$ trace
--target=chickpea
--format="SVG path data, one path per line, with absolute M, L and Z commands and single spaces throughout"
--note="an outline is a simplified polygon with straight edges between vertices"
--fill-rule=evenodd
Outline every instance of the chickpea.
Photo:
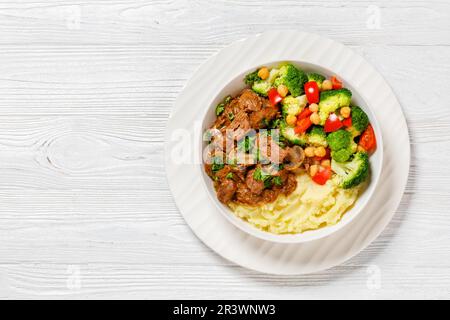
M 316 175 L 319 169 L 319 166 L 317 165 L 311 165 L 310 168 L 310 174 L 312 177 Z
M 277 91 L 281 97 L 285 97 L 288 93 L 288 89 L 287 86 L 283 85 L 279 85 L 277 88 Z
M 315 156 L 320 157 L 324 157 L 326 154 L 326 149 L 322 146 L 315 148 L 314 152 Z
M 321 161 L 321 166 L 326 167 L 330 167 L 331 165 L 331 161 L 328 159 L 324 160 Z
M 291 126 L 295 126 L 297 121 L 297 117 L 291 114 L 287 116 L 286 119 L 287 124 Z
M 320 118 L 317 112 L 315 112 L 311 114 L 310 119 L 313 124 L 318 125 L 320 122 Z
M 357 149 L 358 152 L 366 152 L 366 151 L 362 146 L 358 146 Z
M 314 157 L 315 153 L 314 151 L 315 151 L 314 147 L 308 147 L 304 149 L 304 152 L 307 157 Z
M 309 105 L 309 110 L 313 112 L 318 112 L 319 107 L 318 106 L 316 103 L 313 103 Z
M 324 91 L 331 90 L 332 88 L 332 83 L 331 81 L 327 79 L 328 80 L 324 80 L 322 84 L 322 91 Z
M 269 71 L 267 67 L 264 67 L 260 68 L 258 72 L 258 76 L 263 80 L 267 79 L 268 78 L 270 74 Z
M 346 106 L 340 109 L 340 112 L 341 116 L 345 118 L 349 118 L 350 116 L 351 111 L 350 107 Z

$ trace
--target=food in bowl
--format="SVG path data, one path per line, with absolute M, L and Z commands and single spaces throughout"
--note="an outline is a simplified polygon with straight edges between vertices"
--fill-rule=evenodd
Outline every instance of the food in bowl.
M 376 138 L 368 117 L 362 108 L 352 104 L 352 92 L 344 86 L 342 81 L 335 76 L 328 78 L 318 73 L 307 73 L 293 63 L 285 63 L 273 68 L 262 67 L 246 75 L 244 79 L 246 87 L 235 97 L 228 96 L 215 107 L 216 119 L 205 133 L 204 164 L 205 173 L 212 179 L 218 200 L 230 208 L 235 215 L 264 231 L 276 234 L 295 234 L 336 224 L 354 204 L 370 177 L 370 167 L 369 156 L 376 150 Z

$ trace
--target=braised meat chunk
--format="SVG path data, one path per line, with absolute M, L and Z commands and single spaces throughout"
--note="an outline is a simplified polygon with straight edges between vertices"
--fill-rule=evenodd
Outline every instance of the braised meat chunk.
M 218 199 L 223 203 L 227 203 L 231 201 L 233 198 L 237 189 L 237 186 L 235 182 L 231 179 L 224 179 L 218 184 L 216 188 L 217 194 Z
M 251 192 L 257 195 L 260 195 L 263 191 L 265 186 L 263 180 L 259 180 L 255 179 L 255 173 L 256 169 L 253 169 L 249 171 L 248 170 L 245 181 L 247 186 L 250 191 Z
M 265 101 L 261 109 L 253 112 L 250 115 L 250 124 L 252 128 L 256 129 L 260 129 L 267 128 L 270 122 L 274 119 L 279 115 L 279 111 L 277 107 L 272 106 L 269 102 Z
M 288 194 L 294 191 L 296 186 L 296 177 L 293 169 L 299 167 L 303 161 L 303 149 L 298 146 L 292 147 L 282 146 L 274 129 L 269 125 L 281 117 L 279 108 L 271 104 L 267 98 L 260 96 L 249 89 L 244 89 L 237 97 L 227 99 L 216 112 L 217 117 L 210 129 L 211 137 L 209 144 L 208 160 L 204 166 L 205 172 L 213 179 L 218 199 L 225 204 L 233 202 L 254 206 L 275 201 L 280 194 Z M 220 163 L 213 163 L 216 158 L 225 159 Z
M 262 99 L 256 93 L 249 89 L 244 89 L 238 99 L 238 102 L 244 111 L 249 112 L 255 112 L 260 110 L 263 104 Z

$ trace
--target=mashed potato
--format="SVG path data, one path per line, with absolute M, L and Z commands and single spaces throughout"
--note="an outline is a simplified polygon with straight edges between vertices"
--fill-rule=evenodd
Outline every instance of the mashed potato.
M 247 221 L 262 230 L 277 234 L 298 233 L 336 224 L 347 210 L 354 204 L 358 196 L 360 188 L 356 188 L 345 190 L 336 186 L 331 179 L 327 184 L 322 186 L 313 182 L 308 174 L 302 174 L 297 177 L 297 187 L 295 191 L 288 196 L 280 195 L 274 202 L 255 207 L 235 203 L 231 203 L 230 207 L 237 216 Z

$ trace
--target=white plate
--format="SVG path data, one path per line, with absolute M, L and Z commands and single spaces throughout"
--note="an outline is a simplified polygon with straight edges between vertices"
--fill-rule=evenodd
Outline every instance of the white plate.
M 402 110 L 391 89 L 378 72 L 361 57 L 340 43 L 308 33 L 279 31 L 267 33 L 234 43 L 211 58 L 200 67 L 179 96 L 167 126 L 166 137 L 165 161 L 168 181 L 178 208 L 193 231 L 205 244 L 222 256 L 242 266 L 265 273 L 289 275 L 315 272 L 335 266 L 354 256 L 374 240 L 390 221 L 401 199 L 407 181 L 410 159 L 410 149 L 408 131 Z M 230 223 L 217 209 L 210 199 L 202 180 L 201 149 L 198 138 L 201 133 L 202 116 L 220 91 L 238 74 L 260 65 L 282 60 L 289 61 L 299 61 L 320 66 L 337 74 L 356 91 L 372 110 L 380 125 L 384 144 L 383 168 L 378 185 L 370 201 L 361 213 L 341 229 L 327 237 L 301 244 L 287 244 L 268 242 L 246 234 Z M 190 148 L 179 148 L 190 144 Z

